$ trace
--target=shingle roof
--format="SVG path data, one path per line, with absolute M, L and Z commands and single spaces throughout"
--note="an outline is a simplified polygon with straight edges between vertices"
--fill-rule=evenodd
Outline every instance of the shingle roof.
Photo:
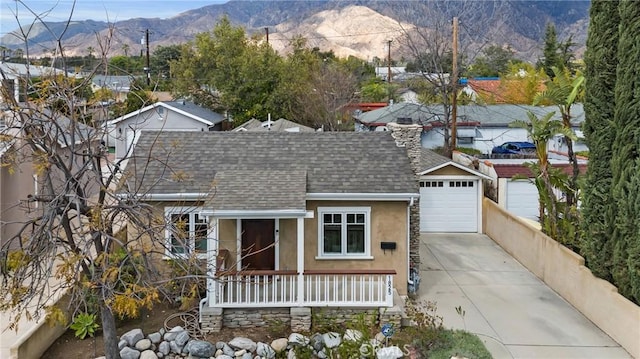
M 305 198 L 306 190 L 306 171 L 302 170 L 281 171 L 273 170 L 223 170 L 217 172 L 214 179 L 215 193 L 212 193 L 211 199 L 207 206 L 215 210 L 264 210 L 291 209 L 304 210 L 306 206 Z
M 168 106 L 188 113 L 199 118 L 209 121 L 214 124 L 217 124 L 221 122 L 225 119 L 223 115 L 215 112 L 207 108 L 197 105 L 193 102 L 182 100 L 176 101 L 168 101 L 163 103 Z
M 425 148 L 421 148 L 420 165 L 418 172 L 423 172 L 434 168 L 451 161 L 450 159 L 435 152 L 431 150 Z
M 523 164 L 495 164 L 494 162 L 493 166 L 497 174 L 498 178 L 511 178 L 517 175 L 531 178 L 535 176 L 534 175 L 530 168 Z M 552 164 L 552 167 L 559 169 L 567 175 L 571 175 L 573 169 L 571 165 L 567 163 L 561 164 Z M 579 164 L 579 170 L 581 174 L 585 174 L 587 169 L 587 164 Z
M 286 191 L 298 191 L 293 182 L 290 186 L 283 183 L 290 179 L 297 183 L 296 173 L 306 172 L 306 193 L 326 194 L 331 193 L 347 194 L 352 193 L 417 193 L 418 189 L 405 148 L 399 148 L 389 133 L 366 133 L 344 132 L 307 133 L 215 132 L 142 132 L 127 168 L 134 173 L 143 193 L 166 194 L 209 192 L 216 177 L 227 182 L 236 171 L 256 172 L 254 176 L 238 176 L 235 180 L 245 188 L 256 186 L 258 180 Z M 277 177 L 277 171 L 290 172 L 292 177 Z
M 483 127 L 504 127 L 516 120 L 528 121 L 527 111 L 531 111 L 538 116 L 542 116 L 550 112 L 555 112 L 554 119 L 561 120 L 558 109 L 554 106 L 536 106 L 505 104 L 483 106 L 479 105 L 470 105 L 458 106 L 458 122 L 476 122 Z M 364 124 L 386 124 L 392 122 L 396 122 L 399 117 L 411 118 L 414 123 L 425 125 L 438 125 L 443 117 L 443 105 L 427 105 L 408 103 L 397 103 L 380 109 L 367 112 L 357 116 L 357 120 Z M 584 121 L 584 112 L 582 104 L 576 104 L 571 107 L 572 119 L 572 124 L 578 125 Z

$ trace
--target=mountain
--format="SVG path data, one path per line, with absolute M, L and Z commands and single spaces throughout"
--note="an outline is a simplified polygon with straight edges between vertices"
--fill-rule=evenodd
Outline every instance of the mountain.
M 571 1 L 511 0 L 478 1 L 474 0 L 445 1 L 439 0 L 428 1 L 336 0 L 304 1 L 251 1 L 233 0 L 223 4 L 211 5 L 181 13 L 168 19 L 138 18 L 109 23 L 89 20 L 69 23 L 55 22 L 35 25 L 29 31 L 29 50 L 32 55 L 46 55 L 55 45 L 51 35 L 64 33 L 63 46 L 67 55 L 85 55 L 90 47 L 96 52 L 105 46 L 104 39 L 113 32 L 109 55 L 122 54 L 127 46 L 131 54 L 143 50 L 140 41 L 146 29 L 150 29 L 150 46 L 152 50 L 156 47 L 187 42 L 193 39 L 195 34 L 211 30 L 220 17 L 226 15 L 234 24 L 244 26 L 249 34 L 269 32 L 269 42 L 279 51 L 286 51 L 289 40 L 297 35 L 305 37 L 310 45 L 325 51 L 332 50 L 339 56 L 353 55 L 365 59 L 386 58 L 387 41 L 400 39 L 403 33 L 415 27 L 433 29 L 447 25 L 442 20 L 458 17 L 461 25 L 460 44 L 466 50 L 475 53 L 488 44 L 509 45 L 521 59 L 534 61 L 540 56 L 545 26 L 550 22 L 555 24 L 560 41 L 572 36 L 578 56 L 583 52 L 587 32 L 589 1 L 575 0 Z M 13 49 L 24 48 L 24 43 L 10 33 L 0 38 L 0 45 Z M 394 51 L 394 57 L 403 55 L 400 48 Z

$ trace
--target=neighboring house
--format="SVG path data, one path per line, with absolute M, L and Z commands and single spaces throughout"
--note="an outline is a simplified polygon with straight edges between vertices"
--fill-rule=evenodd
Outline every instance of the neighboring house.
M 157 102 L 106 123 L 107 139 L 107 145 L 115 148 L 115 159 L 121 159 L 130 155 L 137 139 L 143 130 L 190 131 L 222 131 L 222 124 L 226 117 L 222 115 L 188 101 L 180 100 L 168 102 Z
M 21 97 L 23 96 L 24 89 L 21 89 L 22 84 L 27 82 L 21 80 L 23 80 L 36 77 L 47 76 L 54 74 L 64 74 L 64 71 L 50 67 L 39 66 L 16 63 L 11 63 L 0 61 L 0 73 L 3 74 L 0 78 L 0 86 L 4 87 L 9 94 L 13 94 L 15 101 L 19 102 L 23 100 Z M 0 95 L 0 104 L 5 103 L 7 101 L 2 98 L 1 94 L 5 93 L 3 90 Z
M 457 113 L 457 143 L 459 147 L 467 147 L 476 149 L 485 154 L 490 154 L 493 147 L 509 141 L 529 141 L 526 129 L 510 127 L 511 123 L 517 120 L 528 120 L 527 112 L 531 111 L 539 117 L 551 112 L 555 112 L 554 118 L 560 120 L 560 115 L 556 106 L 531 106 L 502 104 L 500 105 L 468 105 L 458 106 Z M 355 117 L 356 125 L 356 131 L 369 131 L 384 130 L 389 123 L 415 123 L 423 126 L 422 146 L 426 148 L 433 148 L 442 147 L 444 142 L 443 128 L 444 124 L 443 105 L 425 105 L 409 103 L 395 103 L 384 108 L 361 114 Z M 572 108 L 572 128 L 580 140 L 574 142 L 574 150 L 579 151 L 587 149 L 582 137 L 581 125 L 584 120 L 584 112 L 582 104 L 575 104 Z M 562 137 L 558 136 L 553 140 L 549 142 L 549 150 L 566 151 L 566 144 Z
M 19 121 L 12 112 L 8 111 L 0 113 L 0 240 L 14 236 L 27 219 L 38 214 L 38 204 L 27 200 L 30 194 L 34 196 L 48 194 L 44 191 L 51 191 L 55 192 L 55 188 L 65 184 L 55 172 L 43 173 L 44 169 L 40 166 L 40 172 L 35 171 L 36 165 L 32 157 L 33 149 L 24 143 L 21 137 Z M 44 118 L 40 119 L 42 131 L 56 141 L 50 143 L 55 147 L 48 150 L 57 154 L 64 158 L 69 158 L 72 150 L 76 153 L 82 153 L 87 146 L 99 146 L 99 135 L 95 129 L 77 122 L 73 124 L 74 135 L 70 135 L 71 120 L 65 117 L 56 116 L 47 110 L 33 111 L 30 116 L 34 116 L 38 113 L 42 113 Z M 86 158 L 76 155 L 78 169 L 85 164 Z M 93 194 L 99 188 L 83 188 L 87 195 Z M 45 179 L 50 181 L 46 186 L 42 184 Z M 58 169 L 52 165 L 49 170 L 54 171 Z M 55 123 L 49 119 L 56 118 Z
M 490 159 L 477 162 L 469 156 L 458 152 L 454 156 L 454 161 L 464 164 L 470 164 L 475 161 L 478 166 L 478 171 L 492 178 L 490 197 L 503 208 L 518 216 L 538 222 L 539 218 L 539 198 L 538 191 L 533 181 L 534 176 L 531 170 L 527 167 L 526 163 L 536 161 L 536 159 Z M 553 167 L 561 169 L 570 176 L 573 169 L 564 155 L 551 152 L 549 156 L 549 161 Z M 587 161 L 579 158 L 578 163 L 581 174 L 586 173 Z M 553 190 L 559 200 L 565 195 L 558 190 Z
M 254 132 L 316 132 L 313 128 L 306 126 L 281 118 L 275 121 L 268 120 L 263 122 L 253 118 L 248 121 L 233 129 L 232 131 L 237 132 L 247 131 Z
M 119 102 L 126 100 L 127 95 L 130 90 L 131 84 L 134 79 L 132 76 L 101 75 L 94 75 L 92 79 L 91 87 L 94 92 L 103 89 L 109 90 L 113 93 L 115 101 Z
M 408 292 L 410 251 L 418 255 L 419 232 L 411 239 L 410 210 L 419 197 L 418 185 L 405 148 L 399 146 L 388 133 L 325 132 L 319 133 L 205 132 L 152 132 L 144 131 L 139 139 L 128 167 L 145 197 L 172 223 L 179 220 L 189 228 L 189 242 L 183 245 L 168 229 L 166 240 L 168 258 L 190 252 L 208 259 L 209 274 L 207 297 L 201 304 L 202 326 L 208 330 L 218 330 L 223 318 L 234 313 L 232 308 L 252 309 L 260 315 L 246 317 L 248 321 L 263 322 L 273 307 L 291 316 L 291 325 L 300 320 L 299 315 L 310 318 L 311 308 L 387 308 L 391 314 L 395 295 L 405 296 Z M 148 160 L 150 151 L 163 160 Z M 174 174 L 181 174 L 182 181 L 176 179 Z M 167 157 L 165 150 L 174 153 Z
M 392 82 L 397 79 L 396 78 L 396 77 L 401 76 L 406 73 L 406 68 L 404 67 L 400 67 L 390 66 L 392 67 L 384 66 L 379 66 L 381 67 L 376 67 L 375 70 L 376 77 L 381 79 L 384 81 L 388 81 L 389 77 L 389 70 L 391 73 L 391 80 Z

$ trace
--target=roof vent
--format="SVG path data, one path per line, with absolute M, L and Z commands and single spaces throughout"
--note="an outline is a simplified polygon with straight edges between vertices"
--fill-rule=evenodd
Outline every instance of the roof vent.
M 396 121 L 398 125 L 399 124 L 405 125 L 412 124 L 413 122 L 412 118 L 408 117 L 398 117 Z

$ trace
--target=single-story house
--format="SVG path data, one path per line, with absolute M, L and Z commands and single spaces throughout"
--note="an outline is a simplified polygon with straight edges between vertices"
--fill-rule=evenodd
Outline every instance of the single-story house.
M 554 118 L 560 120 L 560 115 L 556 106 L 534 106 L 503 104 L 495 105 L 468 105 L 458 106 L 457 113 L 457 146 L 474 148 L 485 154 L 490 154 L 493 147 L 497 146 L 509 141 L 529 141 L 526 129 L 510 127 L 511 123 L 517 120 L 528 120 L 527 112 L 531 111 L 540 117 L 551 112 L 555 112 Z M 444 107 L 440 105 L 429 105 L 410 103 L 394 103 L 384 108 L 360 114 L 354 117 L 356 124 L 356 131 L 376 131 L 385 130 L 389 123 L 415 123 L 423 126 L 422 146 L 426 148 L 434 148 L 443 146 L 444 140 Z M 573 143 L 575 151 L 586 150 L 581 129 L 581 125 L 584 120 L 584 112 L 582 104 L 575 104 L 572 108 L 572 128 L 579 140 Z M 558 136 L 553 140 L 549 142 L 549 150 L 566 151 L 566 144 L 562 137 Z
M 237 308 L 259 312 L 255 324 L 249 317 L 247 325 L 260 325 L 275 308 L 290 316 L 292 328 L 297 322 L 311 319 L 311 308 L 389 308 L 397 304 L 397 298 L 408 294 L 410 250 L 417 256 L 417 238 L 411 239 L 411 208 L 416 206 L 420 191 L 404 144 L 394 140 L 389 133 L 327 132 L 323 133 L 203 132 L 143 131 L 127 167 L 144 197 L 164 215 L 169 226 L 166 236 L 166 258 L 194 253 L 207 260 L 209 277 L 206 297 L 201 304 L 202 327 L 215 332 Z M 186 225 L 190 233 L 188 243 L 179 242 L 171 229 L 176 220 Z M 156 155 L 149 160 L 150 150 Z M 172 151 L 170 157 L 162 151 Z
M 189 131 L 222 131 L 222 124 L 225 120 L 225 116 L 185 100 L 176 101 L 162 101 L 154 103 L 143 108 L 107 122 L 105 128 L 108 147 L 115 147 L 115 159 L 122 159 L 130 155 L 137 139 L 144 130 Z

